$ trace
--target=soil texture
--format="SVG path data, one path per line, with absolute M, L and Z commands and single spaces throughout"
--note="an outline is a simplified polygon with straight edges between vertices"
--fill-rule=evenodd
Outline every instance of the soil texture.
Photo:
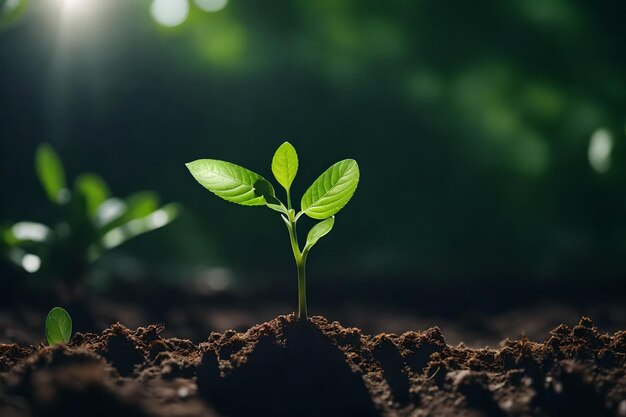
M 448 345 L 439 328 L 395 334 L 365 335 L 360 329 L 346 327 L 318 316 L 302 322 L 287 314 L 255 326 L 244 332 L 211 333 L 206 341 L 196 344 L 188 340 L 164 337 L 161 324 L 131 330 L 117 323 L 99 334 L 76 333 L 66 346 L 0 344 L 0 415 L 4 417 L 95 416 L 330 416 L 608 416 L 626 417 L 626 330 L 602 335 L 587 317 L 574 326 L 560 325 L 552 330 L 548 339 L 540 344 L 525 338 L 503 341 L 498 349 Z

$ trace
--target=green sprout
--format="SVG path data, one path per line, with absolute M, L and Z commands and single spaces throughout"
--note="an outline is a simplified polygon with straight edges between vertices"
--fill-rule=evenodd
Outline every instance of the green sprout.
M 306 280 L 306 261 L 310 250 L 320 239 L 331 231 L 335 222 L 334 215 L 346 205 L 353 195 L 358 185 L 360 173 L 357 162 L 352 159 L 345 159 L 334 164 L 318 177 L 303 195 L 300 204 L 300 212 L 296 212 L 292 207 L 291 194 L 291 186 L 298 170 L 298 156 L 293 146 L 286 141 L 276 151 L 272 160 L 271 168 L 275 178 L 286 191 L 286 205 L 277 198 L 273 186 L 264 178 L 258 174 L 240 166 L 225 161 L 210 159 L 201 159 L 185 164 L 193 176 L 204 187 L 222 199 L 245 206 L 265 206 L 280 213 L 282 218 L 288 229 L 291 245 L 297 268 L 298 280 L 298 318 L 307 319 Z M 300 249 L 296 227 L 298 219 L 304 215 L 320 221 L 310 229 L 304 248 Z
M 96 174 L 86 173 L 79 175 L 74 182 L 72 190 L 68 188 L 64 167 L 58 155 L 49 144 L 41 144 L 36 150 L 35 169 L 48 200 L 52 203 L 56 221 L 52 226 L 37 222 L 25 221 L 0 226 L 0 250 L 10 261 L 29 273 L 37 273 L 38 277 L 52 279 L 64 299 L 73 298 L 86 277 L 90 267 L 105 252 L 137 236 L 164 226 L 176 218 L 179 208 L 176 204 L 160 205 L 158 196 L 154 192 L 146 191 L 135 193 L 124 199 L 113 197 L 105 181 Z
M 72 320 L 68 312 L 64 309 L 60 307 L 54 307 L 48 314 L 46 318 L 45 327 L 46 338 L 50 346 L 66 343 L 70 340 L 72 332 Z

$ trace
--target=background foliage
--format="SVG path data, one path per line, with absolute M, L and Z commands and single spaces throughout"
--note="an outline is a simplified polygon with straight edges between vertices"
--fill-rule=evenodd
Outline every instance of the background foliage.
M 394 1 L 335 0 L 254 2 L 231 0 L 220 11 L 206 12 L 199 5 L 218 4 L 214 1 L 174 1 L 190 6 L 184 22 L 170 28 L 155 20 L 153 1 L 61 1 L 5 0 L 0 21 L 0 222 L 51 217 L 32 168 L 34 149 L 42 140 L 53 144 L 65 162 L 69 176 L 86 171 L 102 174 L 116 194 L 126 196 L 139 189 L 154 189 L 167 201 L 179 201 L 186 209 L 177 222 L 120 250 L 117 256 L 134 255 L 146 274 L 166 276 L 200 268 L 221 266 L 235 271 L 243 283 L 293 276 L 288 244 L 280 219 L 267 210 L 224 205 L 199 188 L 183 164 L 199 158 L 231 159 L 269 178 L 271 153 L 286 139 L 295 145 L 300 156 L 299 179 L 293 191 L 296 202 L 304 191 L 298 184 L 309 184 L 337 159 L 355 158 L 363 176 L 353 201 L 336 219 L 335 232 L 319 246 L 310 264 L 312 280 L 331 280 L 338 275 L 360 279 L 620 279 L 626 250 L 626 152 L 624 146 L 626 54 L 625 4 L 617 1 L 569 2 L 564 0 Z M 602 138 L 593 146 L 594 132 Z

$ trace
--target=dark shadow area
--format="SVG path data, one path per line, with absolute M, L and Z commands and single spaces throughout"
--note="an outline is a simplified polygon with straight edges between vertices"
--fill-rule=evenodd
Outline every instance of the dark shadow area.
M 233 367 L 224 371 L 226 376 L 216 377 L 214 352 L 206 353 L 198 372 L 200 394 L 219 410 L 230 416 L 249 416 L 261 410 L 269 415 L 280 416 L 344 416 L 349 415 L 378 416 L 363 380 L 363 376 L 348 365 L 345 354 L 312 323 L 291 320 L 265 332 L 261 329 L 258 335 L 253 330 L 246 341 L 246 348 L 239 351 L 235 361 L 230 351 L 226 355 Z M 216 350 L 219 357 L 231 342 L 223 341 Z

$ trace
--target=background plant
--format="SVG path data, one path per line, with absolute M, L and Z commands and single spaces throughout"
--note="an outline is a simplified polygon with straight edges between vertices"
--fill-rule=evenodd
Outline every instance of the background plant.
M 272 160 L 271 168 L 275 178 L 286 191 L 286 205 L 276 197 L 274 188 L 271 183 L 258 174 L 240 166 L 225 161 L 210 159 L 201 159 L 185 164 L 190 172 L 199 183 L 219 197 L 231 202 L 246 206 L 266 206 L 275 211 L 279 212 L 288 230 L 292 249 L 297 268 L 298 280 L 298 317 L 307 319 L 306 278 L 306 261 L 310 250 L 320 239 L 331 231 L 335 223 L 334 215 L 342 209 L 352 197 L 358 185 L 360 174 L 357 162 L 352 159 L 345 159 L 334 164 L 318 177 L 302 196 L 299 212 L 292 208 L 291 187 L 298 171 L 299 161 L 295 148 L 286 141 L 276 151 Z M 303 249 L 298 241 L 297 221 L 304 215 L 320 221 L 310 229 Z
M 48 199 L 53 205 L 58 221 L 52 225 L 29 221 L 22 221 L 4 226 L 0 232 L 0 250 L 14 263 L 28 272 L 40 277 L 39 284 L 58 283 L 63 294 L 73 296 L 85 278 L 90 266 L 105 252 L 137 236 L 164 226 L 177 217 L 179 206 L 173 203 L 160 206 L 158 194 L 148 191 L 137 192 L 123 199 L 112 196 L 106 182 L 96 174 L 86 173 L 78 175 L 71 190 L 68 186 L 64 168 L 59 157 L 50 145 L 42 144 L 37 148 L 35 158 L 35 170 Z

